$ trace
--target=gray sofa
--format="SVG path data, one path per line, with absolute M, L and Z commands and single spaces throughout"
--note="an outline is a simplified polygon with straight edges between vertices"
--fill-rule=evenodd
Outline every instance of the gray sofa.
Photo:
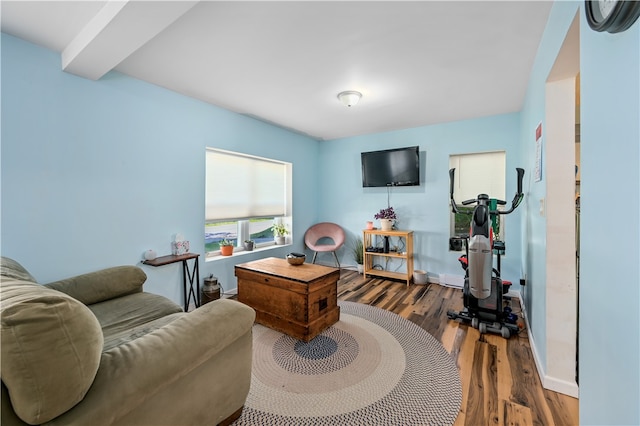
M 111 268 L 44 285 L 38 283 L 18 262 L 2 257 L 0 276 L 1 320 L 1 422 L 3 426 L 33 424 L 64 425 L 210 425 L 229 423 L 239 415 L 249 392 L 252 357 L 252 329 L 255 313 L 251 308 L 231 300 L 214 301 L 188 313 L 167 298 L 141 291 L 147 275 L 138 267 L 128 266 Z

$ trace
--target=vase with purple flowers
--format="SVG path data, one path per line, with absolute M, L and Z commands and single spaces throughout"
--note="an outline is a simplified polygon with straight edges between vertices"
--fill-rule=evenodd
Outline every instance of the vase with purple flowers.
M 392 230 L 394 224 L 396 219 L 397 219 L 396 214 L 392 206 L 385 209 L 382 209 L 374 215 L 374 218 L 380 220 L 380 228 L 384 231 L 388 231 Z

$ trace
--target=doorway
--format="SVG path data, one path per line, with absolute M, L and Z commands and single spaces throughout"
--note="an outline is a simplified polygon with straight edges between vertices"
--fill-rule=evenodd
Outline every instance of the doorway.
M 578 390 L 576 373 L 577 365 L 578 308 L 577 285 L 578 269 L 576 245 L 579 238 L 576 217 L 576 130 L 580 120 L 577 105 L 579 70 L 579 17 L 577 13 L 548 77 L 545 90 L 545 113 L 546 135 L 543 147 L 546 177 L 546 199 L 544 203 L 546 220 L 546 366 L 545 387 L 577 398 Z

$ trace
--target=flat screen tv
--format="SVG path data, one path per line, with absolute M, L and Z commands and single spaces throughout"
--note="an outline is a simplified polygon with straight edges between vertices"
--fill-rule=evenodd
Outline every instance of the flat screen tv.
M 419 146 L 417 146 L 367 152 L 361 153 L 362 173 L 362 187 L 412 186 L 416 186 L 420 185 L 420 173 Z

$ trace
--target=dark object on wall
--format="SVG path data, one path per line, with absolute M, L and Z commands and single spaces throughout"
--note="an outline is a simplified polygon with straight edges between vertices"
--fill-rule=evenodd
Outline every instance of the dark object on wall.
M 604 0 L 585 0 L 585 13 L 587 21 L 592 30 L 601 32 L 606 31 L 610 33 L 617 33 L 625 31 L 633 25 L 640 15 L 640 2 L 636 1 L 626 1 L 622 0 L 618 1 Z
M 451 237 L 449 240 L 449 250 L 454 251 L 462 251 L 464 247 L 464 242 L 465 238 L 461 237 Z
M 414 186 L 420 186 L 420 169 L 419 146 L 408 147 L 378 151 L 365 152 L 361 153 L 362 177 L 362 187 Z

